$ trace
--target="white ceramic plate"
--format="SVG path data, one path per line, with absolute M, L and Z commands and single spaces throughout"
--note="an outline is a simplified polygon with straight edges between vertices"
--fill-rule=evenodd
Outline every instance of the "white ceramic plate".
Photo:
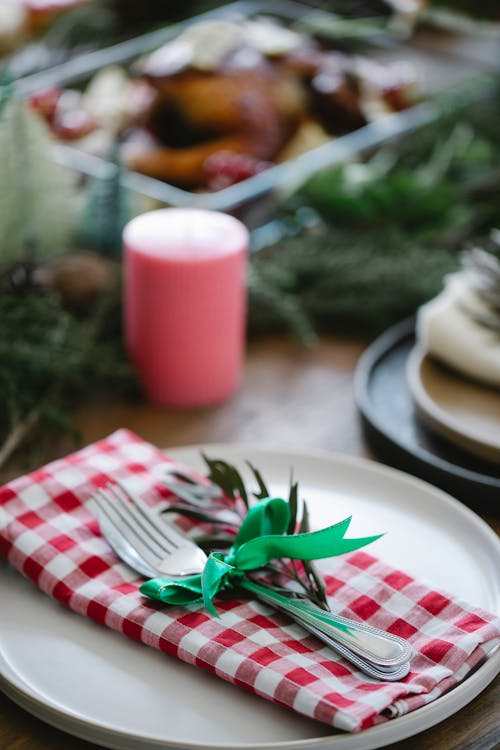
M 0 624 L 0 671 L 3 690 L 24 708 L 48 722 L 82 738 L 119 750 L 149 750 L 153 748 L 287 750 L 371 750 L 409 737 L 452 715 L 482 691 L 500 670 L 500 648 L 474 674 L 448 694 L 413 713 L 355 735 L 334 734 L 324 725 L 305 719 L 204 672 L 110 631 L 61 607 L 5 565 L 0 570 L 0 599 L 3 603 Z M 500 613 L 500 542 L 491 529 L 469 509 L 433 487 L 404 474 L 365 460 L 329 454 L 265 450 L 249 446 L 204 446 L 209 456 L 225 458 L 243 467 L 246 458 L 261 470 L 276 495 L 287 490 L 291 467 L 309 504 L 314 525 L 326 525 L 353 513 L 351 531 L 354 537 L 386 530 L 387 534 L 373 545 L 373 552 L 393 564 L 491 611 Z M 201 468 L 199 446 L 169 450 L 169 454 L 196 468 Z

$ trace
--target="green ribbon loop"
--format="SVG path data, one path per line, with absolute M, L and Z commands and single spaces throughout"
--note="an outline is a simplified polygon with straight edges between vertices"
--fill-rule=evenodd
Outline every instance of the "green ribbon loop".
M 381 535 L 349 539 L 343 538 L 351 522 L 351 517 L 319 531 L 295 534 L 286 534 L 290 519 L 288 503 L 280 498 L 267 498 L 260 501 L 248 511 L 233 544 L 227 553 L 212 552 L 209 557 L 202 573 L 181 579 L 158 578 L 145 582 L 141 587 L 141 593 L 169 604 L 184 605 L 201 601 L 209 612 L 217 614 L 213 604 L 213 599 L 219 591 L 236 583 L 244 576 L 245 572 L 263 567 L 273 559 L 286 558 L 301 560 L 323 559 L 356 550 L 378 539 Z

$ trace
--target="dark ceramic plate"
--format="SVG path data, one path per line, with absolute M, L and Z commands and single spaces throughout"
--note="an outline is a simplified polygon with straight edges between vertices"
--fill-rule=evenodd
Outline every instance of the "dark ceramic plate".
M 417 416 L 406 380 L 407 361 L 415 344 L 414 321 L 405 321 L 388 330 L 372 343 L 362 356 L 355 373 L 355 397 L 361 416 L 365 436 L 370 447 L 377 456 L 386 463 L 415 475 L 443 489 L 471 507 L 496 513 L 500 507 L 500 465 L 478 459 L 429 431 L 421 422 Z

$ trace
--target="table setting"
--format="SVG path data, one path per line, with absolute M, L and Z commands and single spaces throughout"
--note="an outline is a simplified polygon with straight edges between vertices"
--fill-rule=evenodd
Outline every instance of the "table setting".
M 339 3 L 280 4 L 264 10 L 258 3 L 200 3 L 180 23 L 173 10 L 143 9 L 132 31 L 133 8 L 94 0 L 59 9 L 43 3 L 44 22 L 8 42 L 0 82 L 0 151 L 3 161 L 0 237 L 0 746 L 19 749 L 218 750 L 376 750 L 490 750 L 500 729 L 496 709 L 500 663 L 500 551 L 498 515 L 500 428 L 498 343 L 500 299 L 498 81 L 493 67 L 464 51 L 463 63 L 422 43 L 427 28 L 438 29 L 432 3 L 405 16 L 392 6 L 367 17 L 368 1 L 353 12 Z M 44 42 L 54 25 L 79 17 L 94 45 L 99 39 L 86 24 L 93 10 L 110 12 L 110 46 L 90 51 L 52 39 L 65 61 L 26 76 L 11 61 Z M 419 92 L 411 68 L 424 60 L 427 77 L 435 61 L 435 76 Z M 279 140 L 279 147 L 267 152 L 262 117 Z M 177 170 L 196 149 L 195 178 Z M 462 32 L 481 46 L 481 23 Z M 210 173 L 214 156 L 223 160 L 222 172 Z M 196 92 L 201 83 L 214 93 L 210 100 Z M 260 96 L 278 108 L 262 111 Z
M 2 532 L 2 547 L 7 543 L 9 547 L 8 557 L 13 564 L 19 566 L 47 592 L 72 606 L 78 612 L 187 661 L 215 672 L 217 676 L 248 686 L 258 694 L 269 697 L 265 673 L 274 664 L 284 683 L 268 678 L 273 687 L 272 700 L 286 704 L 293 698 L 292 704 L 297 711 L 299 706 L 316 718 L 332 716 L 332 711 L 361 730 L 360 717 L 371 716 L 371 724 L 383 704 L 368 687 L 378 684 L 381 690 L 399 696 L 395 703 L 389 703 L 392 715 L 404 714 L 427 704 L 426 692 L 435 699 L 439 694 L 438 681 L 448 687 L 463 676 L 493 648 L 498 638 L 498 620 L 482 611 L 446 598 L 440 591 L 433 591 L 404 572 L 372 556 L 371 552 L 354 552 L 340 567 L 336 566 L 325 578 L 326 585 L 344 605 L 342 612 L 357 612 L 371 624 L 399 622 L 397 632 L 407 634 L 418 632 L 411 620 L 411 610 L 421 628 L 426 621 L 421 668 L 429 672 L 411 698 L 403 699 L 402 683 L 377 683 L 348 673 L 344 662 L 326 661 L 325 649 L 311 644 L 311 636 L 302 637 L 297 634 L 298 627 L 287 624 L 268 607 L 249 601 L 231 602 L 231 598 L 218 601 L 219 618 L 208 617 L 203 609 L 174 606 L 171 618 L 168 608 L 149 607 L 138 600 L 137 578 L 127 565 L 120 564 L 105 540 L 98 536 L 95 513 L 87 516 L 74 496 L 91 498 L 96 485 L 106 479 L 118 479 L 125 484 L 130 477 L 135 492 L 150 481 L 154 466 L 160 461 L 159 469 L 165 471 L 165 455 L 132 434 L 121 431 L 105 440 L 44 468 L 33 475 L 16 480 L 4 489 L 2 500 L 3 517 L 17 506 L 19 521 L 10 522 L 7 542 Z M 374 470 L 367 464 L 342 467 L 342 461 L 338 458 L 338 467 L 326 467 L 337 474 L 344 467 L 345 476 L 339 479 L 343 492 L 358 471 L 366 472 L 365 482 L 378 482 L 382 485 L 373 491 L 374 497 L 386 491 L 395 477 L 390 476 L 372 477 Z M 102 730 L 87 719 L 88 726 L 79 725 L 76 735 L 102 741 Z M 487 559 L 495 545 L 478 518 L 475 542 L 492 545 L 483 557 Z M 390 731 L 391 723 L 400 719 L 386 720 L 387 724 L 374 724 L 384 742 L 384 733 L 379 730 L 385 725 L 387 741 L 399 738 L 396 730 Z M 458 543 L 437 521 L 436 538 L 443 537 L 443 543 L 451 548 Z M 476 592 L 477 576 L 485 577 L 479 560 L 475 570 L 468 570 L 469 583 Z M 462 511 L 458 511 L 454 522 L 462 534 L 474 534 L 460 516 Z M 495 592 L 495 575 L 489 580 L 483 580 L 483 594 L 486 598 Z M 26 512 L 22 497 L 37 494 L 39 499 L 30 502 L 30 508 L 38 506 L 38 510 Z M 328 465 L 327 456 L 311 456 L 313 475 L 323 460 Z M 351 490 L 361 510 L 366 501 L 355 484 Z M 309 684 L 317 685 L 310 699 L 305 696 L 298 702 L 297 692 L 306 692 Z M 323 480 L 323 512 L 328 509 L 328 482 Z M 43 713 L 45 719 L 53 720 L 51 701 L 47 700 Z M 320 697 L 325 689 L 335 706 L 323 706 Z M 310 669 L 320 670 L 313 684 L 304 679 Z M 278 457 L 283 468 L 294 457 L 285 453 Z M 321 672 L 329 664 L 325 685 L 320 693 Z M 244 446 L 226 450 L 244 458 Z M 389 593 L 394 601 L 387 611 L 383 608 Z M 270 450 L 266 463 L 266 468 L 277 459 Z M 400 490 L 395 493 L 396 518 L 401 496 Z M 463 637 L 453 647 L 445 637 Z M 427 494 L 417 485 L 412 488 L 416 496 Z M 325 746 L 335 747 L 335 735 L 326 740 Z M 340 693 L 342 681 L 349 686 L 344 696 Z M 452 621 L 448 624 L 443 613 L 448 608 Z M 297 467 L 308 463 L 299 454 Z M 19 545 L 13 539 L 17 529 L 20 533 Z M 426 520 L 424 511 L 418 520 L 423 526 Z M 339 692 L 332 691 L 332 674 Z M 49 492 L 55 492 L 56 503 L 51 502 Z M 408 480 L 398 476 L 395 481 L 405 484 Z M 34 667 L 32 679 L 41 680 Z M 404 620 L 402 606 L 410 608 Z M 33 534 L 42 545 L 37 550 Z M 74 732 L 74 718 L 78 705 L 72 707 Z M 144 735 L 139 742 L 146 743 L 150 739 Z M 70 520 L 72 506 L 77 517 Z M 441 711 L 453 710 L 453 705 L 444 707 Z M 414 607 L 412 602 L 417 600 L 424 603 Z M 444 515 L 448 524 L 453 514 Z M 463 567 L 470 567 L 466 555 Z M 44 568 L 36 559 L 45 559 Z M 429 497 L 427 503 L 436 502 L 436 498 Z M 34 512 L 38 517 L 38 525 L 32 517 Z M 481 668 L 473 675 L 477 681 Z M 42 476 L 46 483 L 45 488 L 40 483 Z M 96 579 L 92 571 L 101 571 Z M 31 693 L 33 688 L 29 680 L 27 685 Z M 288 682 L 287 675 L 292 675 L 292 684 Z M 260 451 L 262 459 L 266 456 L 266 451 Z M 67 486 L 60 483 L 66 476 Z M 339 740 L 345 742 L 345 735 L 340 735 Z M 357 688 L 360 698 L 354 700 Z M 193 457 L 195 448 L 187 452 Z M 298 681 L 293 688 L 294 674 Z M 446 665 L 441 663 L 447 653 Z M 310 660 L 319 665 L 314 669 Z M 359 713 L 355 724 L 352 717 Z M 376 507 L 369 523 L 377 513 Z M 359 527 L 365 531 L 366 522 Z M 17 658 L 14 648 L 11 657 Z M 234 642 L 234 650 L 227 647 Z M 370 730 L 366 729 L 368 743 Z M 197 637 L 188 645 L 196 632 Z M 81 586 L 81 593 L 74 587 Z M 372 611 L 374 607 L 380 619 Z M 11 500 L 4 501 L 6 494 Z M 397 602 L 399 595 L 404 601 Z M 402 593 L 408 585 L 407 594 Z M 295 644 L 294 637 L 301 640 Z

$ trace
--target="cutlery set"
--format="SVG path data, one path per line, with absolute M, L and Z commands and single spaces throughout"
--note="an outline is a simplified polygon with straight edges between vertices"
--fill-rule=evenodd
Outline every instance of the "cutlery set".
M 180 579 L 203 572 L 207 558 L 206 554 L 197 544 L 168 522 L 156 511 L 122 485 L 108 484 L 106 489 L 100 489 L 92 496 L 96 506 L 96 513 L 102 534 L 119 557 L 134 570 L 147 578 L 161 578 Z M 376 680 L 395 681 L 403 679 L 409 673 L 412 650 L 408 641 L 365 624 L 323 610 L 311 603 L 305 606 L 302 599 L 299 606 L 294 598 L 278 594 L 262 584 L 245 577 L 237 585 L 257 599 L 287 613 L 291 618 L 365 673 Z

